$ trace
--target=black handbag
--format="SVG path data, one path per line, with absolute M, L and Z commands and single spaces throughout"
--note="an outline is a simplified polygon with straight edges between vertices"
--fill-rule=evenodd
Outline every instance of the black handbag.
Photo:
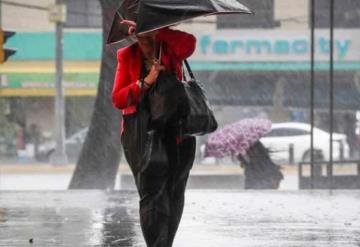
M 184 101 L 186 105 L 184 106 L 187 111 L 186 115 L 180 119 L 179 128 L 180 126 L 180 136 L 187 136 L 189 135 L 194 136 L 198 136 L 207 134 L 212 132 L 216 130 L 218 126 L 216 119 L 207 99 L 205 92 L 203 88 L 200 83 L 196 80 L 194 75 L 186 59 L 184 63 L 189 75 L 190 75 L 190 80 L 186 80 L 185 73 L 184 74 L 184 80 L 183 84 L 186 97 L 185 101 Z
M 186 95 L 183 83 L 177 79 L 177 77 L 173 72 L 163 71 L 159 73 L 158 78 L 156 82 L 150 89 L 148 93 L 148 97 L 149 101 L 151 117 L 151 129 L 161 130 L 165 130 L 169 125 L 169 123 L 174 123 L 178 121 L 186 115 L 189 111 L 189 109 L 185 109 L 184 102 L 186 99 Z
M 191 136 L 204 135 L 212 132 L 216 130 L 218 125 L 212 110 L 211 109 L 203 89 L 196 80 L 187 60 L 183 61 L 190 77 L 190 81 L 187 81 L 184 72 L 184 81 L 180 81 L 177 77 L 175 72 L 164 71 L 160 72 L 156 82 L 151 88 L 148 95 L 151 117 L 151 129 L 161 130 L 162 131 L 169 127 L 178 135 L 183 136 Z M 160 49 L 159 59 L 161 62 L 161 47 Z
M 184 61 L 191 79 L 188 81 L 179 81 L 175 74 L 167 72 L 161 72 L 156 83 L 150 90 L 148 95 L 151 115 L 151 129 L 163 130 L 169 126 L 181 136 L 198 136 L 210 133 L 216 130 L 218 125 L 213 112 L 210 107 L 204 91 L 203 89 L 196 80 L 187 61 Z
M 159 74 L 155 84 L 153 84 L 148 93 L 148 97 L 150 108 L 151 117 L 151 121 L 150 128 L 153 129 L 163 131 L 167 128 L 168 129 L 170 123 L 172 124 L 178 121 L 185 116 L 189 110 L 182 106 L 186 96 L 183 83 L 179 81 L 175 72 L 167 71 L 161 71 Z M 163 44 L 161 42 L 158 56 L 158 60 L 161 61 L 161 57 Z

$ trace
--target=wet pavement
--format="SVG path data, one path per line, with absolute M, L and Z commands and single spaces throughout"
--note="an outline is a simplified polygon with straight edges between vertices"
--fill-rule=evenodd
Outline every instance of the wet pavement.
M 189 190 L 186 195 L 186 203 L 183 219 L 175 241 L 174 247 L 263 247 L 293 247 L 298 246 L 309 247 L 335 247 L 360 246 L 360 191 L 337 191 L 333 192 L 325 191 L 237 191 Z M 41 247 L 54 246 L 115 246 L 128 247 L 145 246 L 138 221 L 138 198 L 135 192 L 120 191 L 107 193 L 98 191 L 16 192 L 0 192 L 0 246 L 12 247 L 21 246 L 37 246 Z

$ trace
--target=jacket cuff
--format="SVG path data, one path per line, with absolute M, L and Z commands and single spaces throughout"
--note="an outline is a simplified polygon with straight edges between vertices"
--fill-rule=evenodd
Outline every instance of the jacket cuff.
M 131 87 L 131 91 L 133 99 L 132 100 L 133 103 L 136 104 L 139 102 L 141 94 L 146 92 L 148 89 L 149 88 L 145 88 L 145 87 L 141 89 L 137 82 L 135 83 L 133 83 Z
M 131 102 L 133 103 L 137 103 L 139 100 L 141 91 L 138 85 L 136 84 L 138 83 L 132 83 L 131 88 L 131 93 L 133 98 L 132 98 Z

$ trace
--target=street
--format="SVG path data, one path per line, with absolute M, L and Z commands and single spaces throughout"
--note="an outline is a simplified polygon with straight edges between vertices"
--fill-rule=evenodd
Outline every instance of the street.
M 0 247 L 146 247 L 143 232 L 150 247 L 171 244 L 180 217 L 185 193 L 185 207 L 181 223 L 172 247 L 360 247 L 360 0 L 278 0 L 274 1 L 250 0 L 159 1 L 155 0 L 80 0 L 0 1 Z M 139 194 L 141 198 L 141 216 L 139 216 Z
M 216 247 L 220 246 L 229 247 L 272 247 L 308 246 L 320 247 L 324 246 L 341 247 L 360 246 L 360 193 L 356 191 L 300 191 L 296 192 L 272 191 L 244 191 L 188 190 L 186 194 L 186 203 L 182 222 L 176 237 L 174 247 Z M 138 198 L 136 192 L 122 191 L 106 193 L 99 191 L 79 191 L 45 192 L 0 192 L 0 246 L 12 247 L 35 246 L 47 247 L 60 246 L 98 246 L 145 247 L 140 228 L 138 214 Z

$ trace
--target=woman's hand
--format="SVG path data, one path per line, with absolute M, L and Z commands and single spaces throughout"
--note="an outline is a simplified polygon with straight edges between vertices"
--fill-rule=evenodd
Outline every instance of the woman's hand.
M 136 27 L 136 23 L 134 21 L 128 20 L 123 20 L 119 23 L 122 24 L 128 25 L 128 33 L 129 35 L 133 35 L 135 33 Z
M 149 85 L 151 85 L 155 83 L 160 72 L 165 70 L 165 68 L 164 66 L 160 64 L 158 60 L 154 60 L 154 62 L 151 67 L 149 74 L 144 78 L 144 82 Z

